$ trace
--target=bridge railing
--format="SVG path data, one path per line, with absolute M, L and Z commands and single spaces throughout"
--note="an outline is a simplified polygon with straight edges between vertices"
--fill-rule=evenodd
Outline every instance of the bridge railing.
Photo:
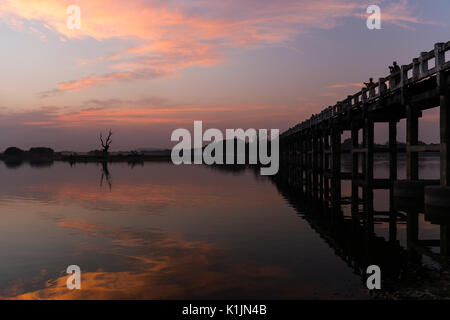
M 414 58 L 411 64 L 401 66 L 401 70 L 379 79 L 369 88 L 363 88 L 358 92 L 353 95 L 348 96 L 345 100 L 337 102 L 336 104 L 325 109 L 318 114 L 314 114 L 308 119 L 302 122 L 282 133 L 281 138 L 310 128 L 317 125 L 322 122 L 338 116 L 350 110 L 360 108 L 365 104 L 370 104 L 385 96 L 392 94 L 413 83 L 423 80 L 432 76 L 443 70 L 450 68 L 450 41 L 446 43 L 436 43 L 434 49 L 428 52 L 422 52 L 418 58 Z

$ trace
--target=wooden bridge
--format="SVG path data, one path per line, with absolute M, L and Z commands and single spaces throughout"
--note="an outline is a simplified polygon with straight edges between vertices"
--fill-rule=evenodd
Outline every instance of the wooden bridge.
M 375 84 L 356 93 L 291 128 L 280 135 L 280 157 L 281 169 L 288 169 L 290 184 L 294 185 L 311 198 L 320 201 L 330 207 L 338 207 L 342 204 L 341 187 L 341 180 L 351 180 L 352 188 L 351 197 L 352 211 L 360 214 L 360 203 L 363 207 L 362 212 L 373 212 L 373 189 L 389 189 L 395 196 L 406 201 L 410 198 L 422 198 L 425 205 L 425 212 L 431 220 L 442 222 L 450 219 L 450 42 L 435 44 L 434 50 L 423 52 L 409 64 L 401 66 L 401 70 L 378 80 Z M 419 119 L 422 115 L 422 111 L 440 106 L 440 145 L 419 145 Z M 440 152 L 440 180 L 434 181 L 419 179 L 419 152 Z M 406 181 L 398 181 L 397 170 L 397 123 L 406 118 L 406 152 L 407 170 Z M 352 148 L 352 172 L 341 172 L 342 136 L 345 130 L 351 132 Z M 378 152 L 388 153 L 390 168 L 389 179 L 374 179 L 374 154 Z M 382 148 L 374 146 L 374 123 L 389 123 L 389 145 Z M 445 251 L 450 251 L 450 239 L 448 245 Z

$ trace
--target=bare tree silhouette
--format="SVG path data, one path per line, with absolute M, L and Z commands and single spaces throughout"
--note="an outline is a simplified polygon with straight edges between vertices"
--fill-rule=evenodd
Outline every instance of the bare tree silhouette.
M 102 131 L 100 134 L 100 139 L 101 145 L 103 149 L 102 150 L 104 156 L 106 156 L 108 155 L 110 146 L 112 142 L 111 138 L 112 134 L 111 128 L 105 141 L 103 140 Z

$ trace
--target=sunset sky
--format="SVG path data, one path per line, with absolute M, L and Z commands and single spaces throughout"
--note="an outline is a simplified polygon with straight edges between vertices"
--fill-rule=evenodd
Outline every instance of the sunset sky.
M 203 120 L 204 127 L 227 128 L 278 128 L 282 131 L 361 88 L 361 83 L 371 77 L 377 79 L 388 74 L 388 67 L 395 59 L 401 64 L 407 64 L 422 51 L 432 50 L 435 42 L 450 41 L 450 2 L 446 0 L 383 0 L 379 1 L 349 0 L 147 0 L 0 0 L 0 35 L 2 42 L 0 53 L 0 151 L 12 145 L 27 149 L 32 146 L 48 146 L 58 150 L 86 151 L 98 148 L 98 133 L 111 128 L 114 132 L 112 150 L 127 150 L 140 147 L 171 147 L 170 132 L 179 127 L 192 129 L 194 120 Z M 431 112 L 422 119 L 421 139 L 431 143 L 438 138 L 435 115 Z M 377 3 L 382 9 L 382 30 L 369 30 L 366 26 L 366 7 Z M 70 30 L 67 26 L 67 7 L 73 3 L 81 7 L 81 30 Z M 378 129 L 378 141 L 386 140 L 385 133 Z

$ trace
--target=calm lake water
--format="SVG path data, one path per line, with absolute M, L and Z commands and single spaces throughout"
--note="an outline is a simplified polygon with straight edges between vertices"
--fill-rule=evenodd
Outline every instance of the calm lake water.
M 175 166 L 169 163 L 150 162 L 132 167 L 125 163 L 109 164 L 107 170 L 98 164 L 78 164 L 72 167 L 67 163 L 56 162 L 50 167 L 32 167 L 26 164 L 16 168 L 10 168 L 0 162 L 0 257 L 0 298 L 47 299 L 126 299 L 235 298 L 343 299 L 370 298 L 364 279 L 347 260 L 358 260 L 358 253 L 343 253 L 336 238 L 326 232 L 326 225 L 312 222 L 308 210 L 296 207 L 272 179 L 261 177 L 258 172 L 248 169 L 235 172 L 220 170 L 205 166 Z M 66 268 L 70 265 L 79 265 L 82 272 L 82 290 L 68 290 L 66 286 Z M 440 159 L 430 158 L 421 162 L 424 178 L 436 178 Z M 419 218 L 426 236 L 439 237 L 439 226 L 432 225 Z M 385 192 L 376 192 L 376 206 L 381 210 L 390 204 Z M 377 176 L 381 177 L 388 172 L 388 160 L 377 159 Z M 405 222 L 398 222 L 398 244 L 405 246 Z M 388 239 L 387 222 L 380 222 L 375 229 L 378 236 Z M 400 172 L 405 168 L 400 160 Z M 350 190 L 344 185 L 344 193 Z

